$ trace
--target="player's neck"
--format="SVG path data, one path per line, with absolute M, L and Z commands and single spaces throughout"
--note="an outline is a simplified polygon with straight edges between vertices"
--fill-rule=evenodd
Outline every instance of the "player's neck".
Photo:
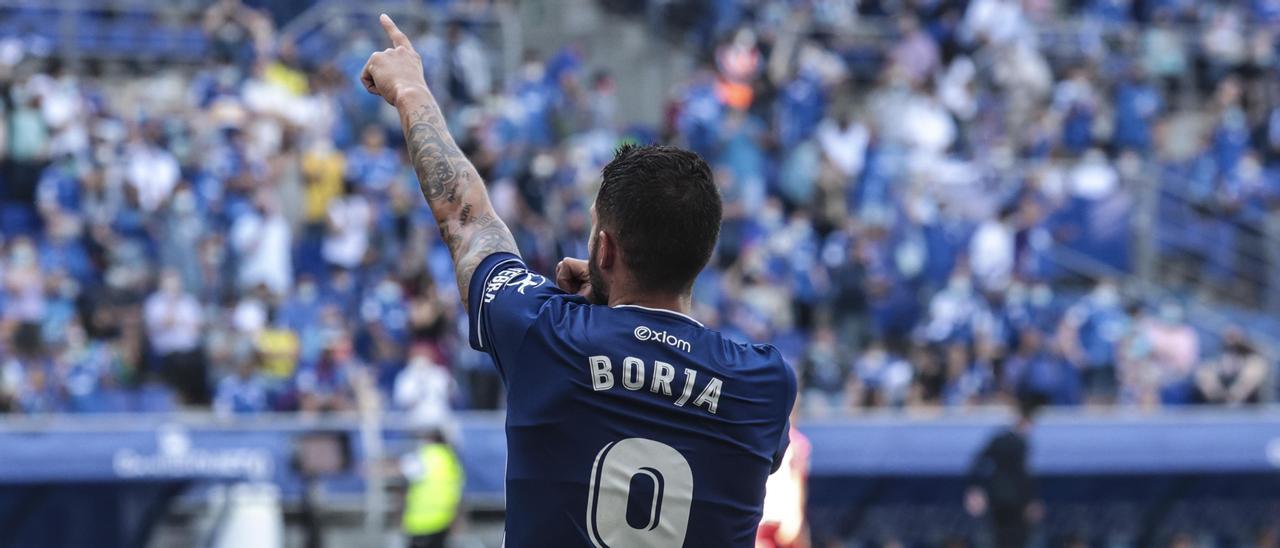
M 647 308 L 667 310 L 689 315 L 692 307 L 690 294 L 675 295 L 641 294 L 615 290 L 611 291 L 608 306 L 630 305 L 639 306 Z

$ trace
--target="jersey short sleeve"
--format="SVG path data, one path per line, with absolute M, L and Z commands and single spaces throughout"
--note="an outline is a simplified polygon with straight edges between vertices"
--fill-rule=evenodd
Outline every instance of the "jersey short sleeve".
M 495 253 L 483 260 L 474 272 L 469 289 L 468 303 L 470 322 L 470 344 L 474 349 L 491 354 L 504 380 L 507 375 L 504 362 L 517 352 L 528 330 L 535 322 L 542 307 L 550 297 L 565 294 L 548 278 L 529 269 L 518 256 L 508 253 Z
M 781 429 L 781 435 L 774 455 L 770 473 L 778 471 L 784 460 L 786 451 L 791 442 L 790 435 L 791 426 L 790 415 L 796 402 L 798 390 L 798 381 L 795 371 L 782 357 L 776 348 L 770 345 L 757 345 L 758 349 L 775 356 L 782 365 L 783 377 L 786 387 L 785 393 L 786 397 L 783 409 L 786 417 Z

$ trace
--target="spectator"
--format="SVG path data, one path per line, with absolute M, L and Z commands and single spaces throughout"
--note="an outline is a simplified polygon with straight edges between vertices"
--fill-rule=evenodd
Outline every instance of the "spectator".
M 1203 363 L 1196 369 L 1195 378 L 1198 400 L 1203 403 L 1220 404 L 1235 406 L 1260 403 L 1263 399 L 1263 386 L 1269 374 L 1269 368 L 1264 358 L 1258 354 L 1239 329 L 1233 328 L 1223 334 L 1223 350 L 1220 356 Z
M 894 67 L 902 71 L 910 84 L 917 85 L 922 83 L 937 70 L 940 63 L 940 53 L 937 45 L 929 34 L 922 29 L 920 23 L 914 16 L 906 15 L 898 18 L 898 29 L 901 39 L 889 54 Z
M 846 110 L 836 118 L 827 118 L 821 121 L 817 128 L 817 138 L 826 161 L 835 168 L 843 179 L 848 180 L 859 175 L 863 168 L 867 148 L 870 141 L 870 134 L 867 128 L 859 121 L 851 110 Z
M 1018 346 L 1015 352 L 1004 364 L 1004 386 L 1007 392 L 1021 399 L 1034 399 L 1057 405 L 1071 405 L 1080 403 L 1080 384 L 1078 371 L 1051 348 L 1046 348 L 1043 334 L 1037 328 L 1024 328 L 1020 333 Z
M 354 409 L 355 401 L 355 393 L 351 376 L 360 372 L 355 370 L 363 366 L 356 361 L 349 339 L 344 335 L 338 335 L 329 342 L 317 361 L 299 370 L 296 379 L 296 387 L 299 397 L 300 410 L 313 413 L 347 411 Z
M 821 328 L 815 333 L 799 372 L 807 414 L 815 416 L 821 416 L 841 407 L 844 397 L 843 392 L 848 374 L 848 367 L 840 362 L 841 355 L 838 348 L 834 331 L 829 328 Z
M 186 404 L 191 405 L 207 404 L 209 400 L 208 375 L 202 353 L 201 336 L 204 317 L 198 301 L 183 288 L 180 275 L 175 270 L 166 270 L 161 274 L 158 290 L 147 298 L 144 309 L 144 318 L 149 345 L 157 359 L 154 369 L 168 384 L 181 394 Z
M 327 225 L 329 204 L 343 193 L 343 178 L 346 169 L 345 158 L 330 139 L 316 138 L 304 151 L 301 161 L 301 167 L 303 178 L 303 229 L 301 237 L 298 270 L 314 275 L 324 272 L 319 262 L 321 253 L 320 246 Z
M 1069 308 L 1064 315 L 1059 328 L 1058 340 L 1067 359 L 1081 370 L 1086 393 L 1092 401 L 1107 401 L 1114 398 L 1117 386 L 1116 367 L 1115 361 L 1122 338 L 1128 327 L 1128 318 L 1121 305 L 1119 290 L 1111 280 L 1101 280 L 1089 295 Z
M 1130 69 L 1124 78 L 1116 88 L 1114 100 L 1114 115 L 1112 145 L 1121 150 L 1129 149 L 1145 154 L 1151 151 L 1153 127 L 1163 106 L 1160 91 L 1147 80 L 1145 70 L 1138 65 Z
M 1001 292 L 1007 288 L 1012 279 L 1015 258 L 1014 221 L 1017 211 L 1015 205 L 1010 204 L 1002 207 L 997 216 L 982 223 L 975 232 L 971 241 L 968 254 L 970 267 L 978 287 L 984 291 Z
M 873 341 L 853 365 L 854 376 L 851 380 L 850 398 L 854 407 L 897 407 L 905 404 L 913 378 L 912 366 L 901 358 L 893 354 L 879 341 Z
M 951 343 L 946 349 L 945 360 L 947 384 L 943 389 L 944 400 L 947 405 L 961 407 L 986 402 L 989 396 L 996 391 L 995 377 L 991 361 L 985 358 L 970 359 L 969 349 L 963 343 Z
M 63 370 L 62 382 L 68 401 L 69 410 L 82 413 L 115 410 L 109 397 L 124 385 L 131 382 L 115 344 L 90 339 L 82 326 L 77 322 L 70 325 L 66 333 L 66 341 L 55 358 L 57 368 Z
M 125 150 L 126 158 L 127 181 L 137 193 L 139 203 L 144 211 L 148 213 L 154 212 L 167 201 L 179 182 L 180 168 L 176 158 L 167 150 L 154 141 L 157 137 L 149 134 L 156 132 L 156 128 L 145 128 L 139 130 Z
M 8 91 L 11 104 L 7 104 L 7 148 L 4 158 L 7 169 L 5 185 L 0 196 L 13 203 L 32 203 L 37 182 L 49 157 L 50 140 L 49 129 L 39 110 L 40 98 L 29 85 L 13 85 Z M 27 229 L 19 224 L 9 225 L 6 219 L 6 229 Z
M 393 400 L 397 408 L 404 410 L 415 424 L 433 425 L 449 434 L 456 432 L 450 401 L 455 388 L 452 376 L 446 368 L 432 360 L 425 348 L 414 352 L 408 363 L 396 376 L 393 393 Z
M 298 337 L 294 330 L 289 327 L 275 308 L 268 308 L 266 325 L 256 333 L 255 349 L 260 357 L 261 369 L 261 374 L 274 380 L 280 382 L 292 377 L 295 372 L 299 356 L 300 346 Z
M 470 104 L 480 101 L 488 95 L 492 86 L 489 60 L 485 50 L 474 35 L 467 30 L 462 22 L 454 21 L 448 24 L 446 30 L 446 47 L 449 57 L 447 64 L 448 70 L 448 80 L 447 89 L 450 98 L 462 104 Z
M 1055 109 L 1063 119 L 1061 142 L 1072 153 L 1079 154 L 1091 147 L 1094 141 L 1094 124 L 1099 102 L 1096 89 L 1088 69 L 1084 67 L 1077 67 L 1071 71 L 1070 77 L 1059 83 L 1054 91 L 1053 104 Z
M 360 145 L 347 151 L 345 155 L 346 179 L 355 183 L 355 189 L 376 196 L 384 195 L 393 181 L 397 179 L 403 169 L 397 153 L 386 144 L 386 132 L 381 126 L 369 125 L 362 131 Z
M 285 295 L 292 280 L 291 253 L 291 233 L 288 223 L 280 212 L 276 201 L 269 193 L 262 191 L 255 196 L 253 209 L 240 215 L 231 226 L 231 243 L 238 256 L 239 270 L 237 278 L 242 289 L 248 289 L 263 285 L 274 295 Z
M 1156 406 L 1162 404 L 1185 404 L 1190 402 L 1192 397 L 1191 371 L 1200 358 L 1199 338 L 1194 328 L 1184 322 L 1182 306 L 1173 302 L 1167 302 L 1160 305 L 1158 314 L 1153 317 L 1144 316 L 1135 321 L 1135 332 L 1131 334 L 1123 367 L 1123 374 L 1129 397 L 1136 403 L 1147 406 Z
M 3 291 L 5 307 L 0 313 L 0 317 L 11 322 L 37 322 L 45 315 L 45 297 L 42 285 L 42 276 L 35 244 L 29 237 L 18 237 L 10 243 L 6 262 L 7 268 L 0 270 L 0 282 L 4 283 L 0 287 Z
M 0 363 L 0 410 L 28 413 L 43 413 L 63 411 L 63 397 L 55 378 L 51 378 L 53 367 L 46 353 L 38 323 L 24 322 L 16 325 L 10 336 L 10 346 L 12 353 L 6 360 Z
M 327 210 L 327 230 L 323 242 L 322 253 L 325 260 L 330 265 L 350 270 L 355 268 L 363 261 L 368 250 L 373 217 L 372 208 L 363 195 L 359 194 L 353 183 L 349 181 L 344 185 L 344 193 L 329 202 Z
M 1161 82 L 1166 95 L 1170 95 L 1180 90 L 1183 77 L 1187 72 L 1188 61 L 1183 38 L 1172 26 L 1172 20 L 1165 11 L 1156 15 L 1152 25 L 1143 30 L 1141 50 L 1142 54 L 1141 63 L 1146 72 Z
M 970 43 L 985 43 L 999 46 L 1026 38 L 1028 28 L 1020 3 L 1016 0 L 976 0 L 969 3 L 961 29 L 961 34 Z
M 260 374 L 256 365 L 253 360 L 241 360 L 233 374 L 225 377 L 218 383 L 213 401 L 213 410 L 220 415 L 254 414 L 263 412 L 268 410 L 268 400 L 267 383 Z

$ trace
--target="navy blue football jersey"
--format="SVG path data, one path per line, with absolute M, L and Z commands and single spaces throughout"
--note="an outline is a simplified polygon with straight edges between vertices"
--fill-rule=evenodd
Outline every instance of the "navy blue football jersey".
M 788 442 L 788 418 L 796 393 L 795 375 L 773 346 L 733 343 L 687 316 L 672 311 L 630 306 L 598 306 L 557 289 L 553 280 L 531 271 L 517 256 L 501 252 L 488 257 L 476 270 L 470 288 L 471 346 L 491 355 L 507 389 L 506 547 L 752 547 L 760 518 L 767 477 L 779 462 Z

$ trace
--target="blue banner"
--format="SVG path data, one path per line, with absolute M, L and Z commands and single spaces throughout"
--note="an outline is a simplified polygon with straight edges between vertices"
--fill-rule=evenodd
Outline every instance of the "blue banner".
M 324 479 L 328 493 L 358 493 L 363 487 L 364 452 L 355 418 L 320 421 L 282 417 L 232 422 L 176 417 L 70 417 L 0 420 L 0 484 L 90 482 L 266 480 L 279 484 L 287 497 L 301 493 L 302 478 L 293 466 L 295 440 L 310 432 L 331 432 L 347 437 L 354 463 L 350 470 Z M 1226 411 L 1120 415 L 1050 414 L 1035 426 L 1030 437 L 1032 467 L 1037 476 L 1161 475 L 1191 473 L 1254 474 L 1280 472 L 1280 409 L 1261 411 Z M 1010 422 L 1001 413 L 975 416 L 867 416 L 814 421 L 800 425 L 812 443 L 812 475 L 818 477 L 921 476 L 962 476 L 983 442 Z M 500 501 L 506 460 L 505 438 L 500 415 L 465 415 L 461 420 L 460 453 L 467 472 L 467 494 L 472 498 Z M 393 458 L 413 448 L 412 432 L 393 421 L 382 430 L 385 457 Z

